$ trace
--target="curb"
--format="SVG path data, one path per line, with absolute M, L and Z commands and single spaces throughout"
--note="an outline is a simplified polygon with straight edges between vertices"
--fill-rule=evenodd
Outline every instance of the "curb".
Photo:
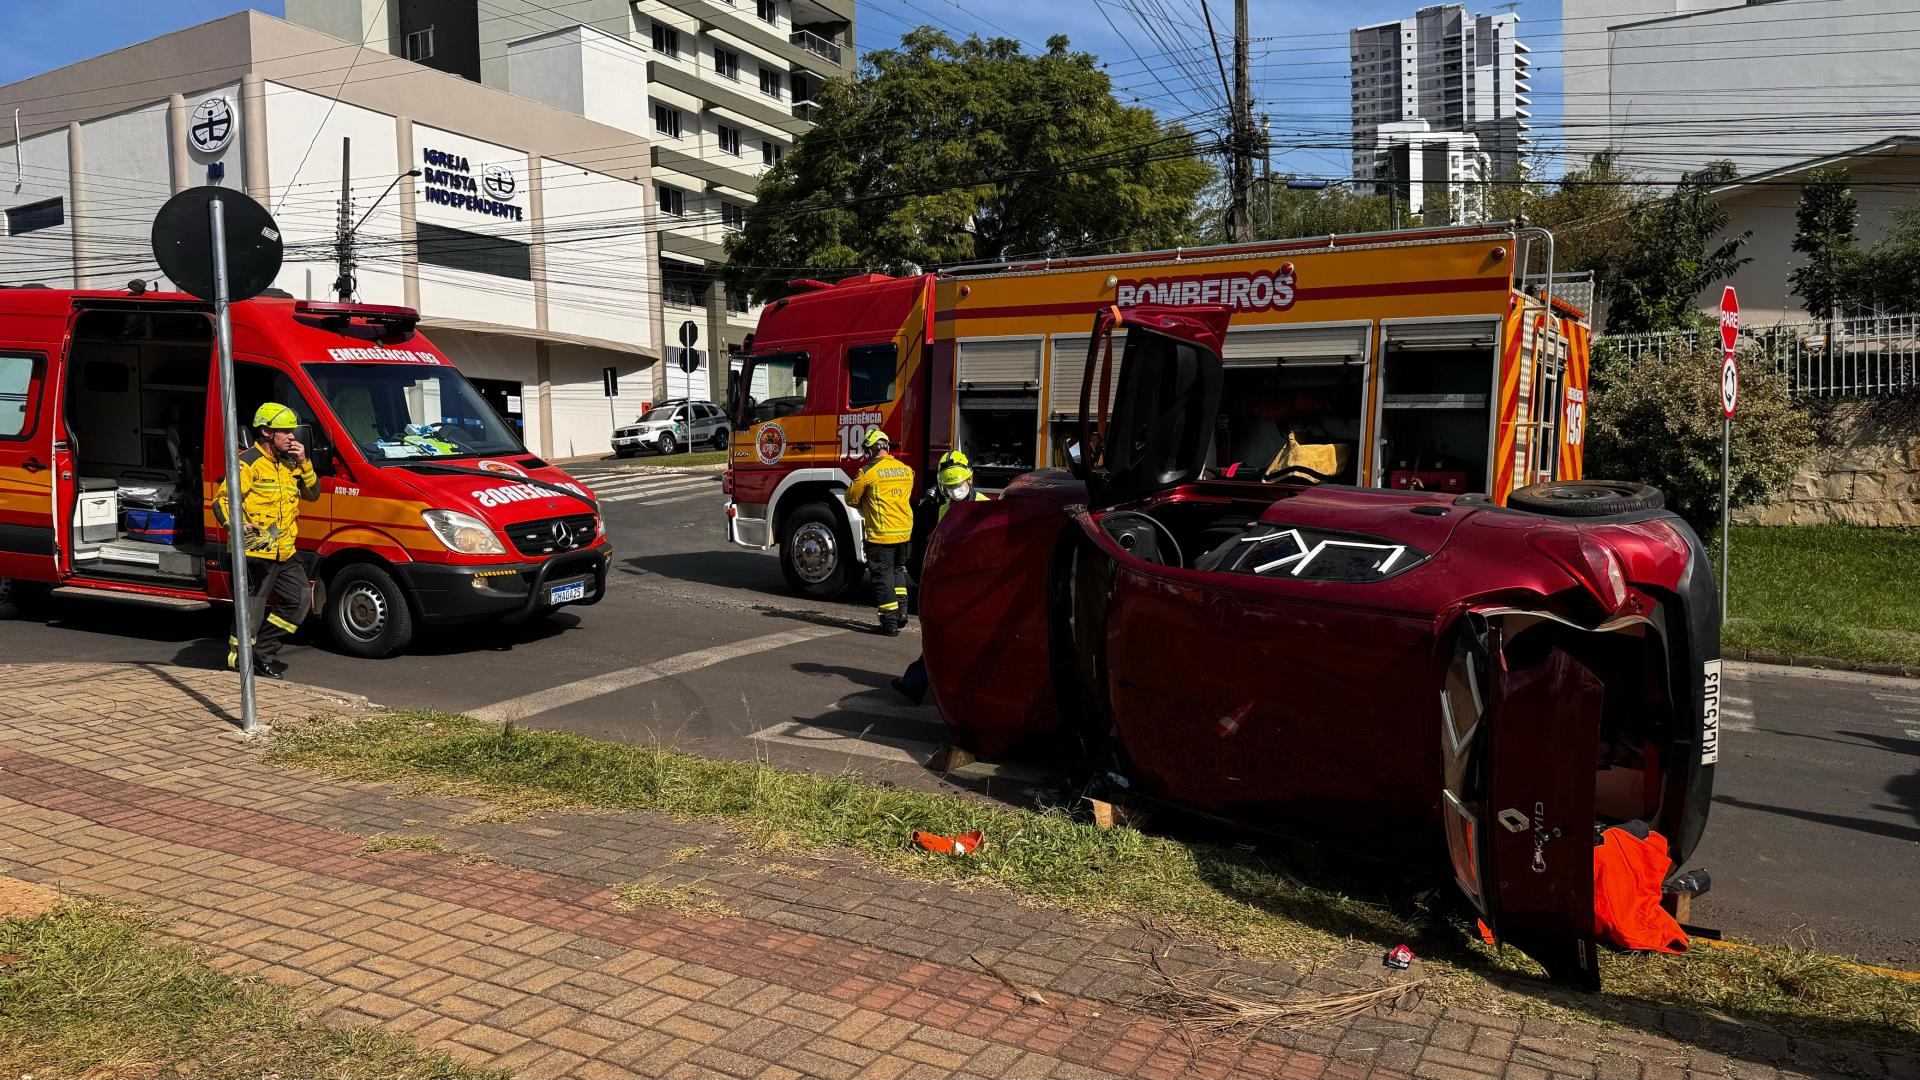
M 1855 662 L 1833 658 L 1781 654 L 1762 650 L 1732 649 L 1723 651 L 1722 658 L 1775 666 L 1844 671 L 1907 678 L 1920 678 L 1920 667 L 1897 664 Z

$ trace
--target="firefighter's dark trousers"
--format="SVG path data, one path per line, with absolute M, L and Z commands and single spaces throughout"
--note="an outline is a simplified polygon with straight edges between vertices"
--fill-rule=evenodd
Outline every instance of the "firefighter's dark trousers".
M 874 582 L 875 602 L 882 628 L 906 626 L 908 597 L 907 566 L 911 543 L 880 544 L 869 541 L 865 546 L 867 561 Z
M 253 655 L 256 662 L 275 658 L 286 640 L 296 631 L 306 614 L 311 592 L 309 579 L 304 566 L 298 559 L 278 560 L 250 557 L 246 559 L 249 586 L 250 618 L 254 642 Z M 237 665 L 238 640 L 230 638 L 229 667 Z

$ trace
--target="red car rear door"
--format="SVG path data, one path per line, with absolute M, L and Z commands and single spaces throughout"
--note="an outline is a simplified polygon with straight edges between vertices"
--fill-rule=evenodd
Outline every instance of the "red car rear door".
M 1500 942 L 1516 947 L 1540 963 L 1555 980 L 1598 989 L 1593 884 L 1595 749 L 1599 741 L 1603 696 L 1602 682 L 1570 654 L 1553 646 L 1544 631 L 1529 641 L 1523 615 L 1491 619 L 1487 637 L 1492 684 L 1481 751 L 1486 755 L 1485 800 L 1479 808 L 1481 874 L 1487 918 Z

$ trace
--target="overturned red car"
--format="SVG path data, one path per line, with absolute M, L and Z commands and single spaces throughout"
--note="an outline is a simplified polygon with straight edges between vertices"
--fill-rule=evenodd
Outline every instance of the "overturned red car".
M 957 505 L 932 539 L 922 580 L 925 655 L 935 697 L 955 744 L 985 759 L 1073 760 L 1131 793 L 1254 829 L 1302 838 L 1452 875 L 1484 922 L 1562 981 L 1597 986 L 1592 854 L 1598 827 L 1642 819 L 1667 838 L 1678 870 L 1699 841 L 1707 815 L 1717 754 L 1719 619 L 1711 568 L 1699 537 L 1647 487 L 1583 481 L 1536 485 L 1499 507 L 1485 498 L 1316 484 L 1311 476 L 1224 479 L 1212 462 L 1222 383 L 1225 309 L 1141 307 L 1098 316 L 1083 380 L 1079 461 L 1072 470 L 1037 471 L 1012 483 L 999 500 Z

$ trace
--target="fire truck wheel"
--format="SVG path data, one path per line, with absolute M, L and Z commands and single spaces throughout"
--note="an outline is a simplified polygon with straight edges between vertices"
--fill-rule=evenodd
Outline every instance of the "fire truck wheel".
M 1664 507 L 1664 494 L 1651 485 L 1623 481 L 1548 481 L 1511 492 L 1508 502 L 1510 508 L 1551 516 L 1585 518 L 1654 510 Z
M 341 649 L 351 655 L 364 658 L 383 658 L 391 656 L 405 648 L 413 636 L 412 615 L 405 595 L 392 575 L 382 567 L 368 563 L 355 563 L 342 568 L 328 583 L 326 621 L 334 639 Z
M 787 519 L 780 546 L 781 566 L 790 588 L 800 595 L 814 599 L 836 599 L 849 585 L 849 562 L 853 557 L 851 540 L 837 514 L 827 505 L 815 503 L 796 510 Z

